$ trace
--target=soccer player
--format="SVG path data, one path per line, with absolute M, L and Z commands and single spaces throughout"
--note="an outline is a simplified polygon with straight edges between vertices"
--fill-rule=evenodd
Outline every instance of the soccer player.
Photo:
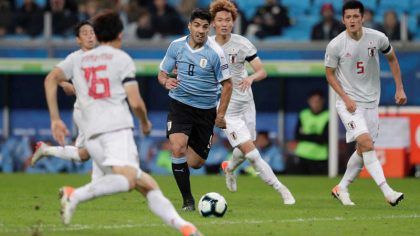
M 163 195 L 154 179 L 139 168 L 137 149 L 133 137 L 133 120 L 128 105 L 139 119 L 141 124 L 143 133 L 148 134 L 151 129 L 151 124 L 147 116 L 146 106 L 140 95 L 138 86 L 135 76 L 135 65 L 130 56 L 121 50 L 123 26 L 118 14 L 114 12 L 107 11 L 95 17 L 93 22 L 95 34 L 100 45 L 96 48 L 83 53 L 75 62 L 73 69 L 74 76 L 73 80 L 84 122 L 81 128 L 86 136 L 86 147 L 93 160 L 103 172 L 104 176 L 99 177 L 94 181 L 78 188 L 64 187 L 60 189 L 62 210 L 61 209 L 63 224 L 69 224 L 78 204 L 99 197 L 128 191 L 135 188 L 146 197 L 151 211 L 163 219 L 165 223 L 179 230 L 184 235 L 199 235 L 198 230 L 190 223 L 180 217 L 171 203 Z M 68 131 L 64 123 L 60 118 L 57 102 L 56 91 L 59 81 L 47 77 L 45 85 L 48 107 L 50 112 L 53 137 L 60 145 L 64 145 L 64 138 Z
M 286 186 L 285 186 L 278 180 L 270 166 L 261 158 L 261 154 L 255 146 L 253 142 L 256 138 L 256 121 L 255 106 L 251 87 L 253 82 L 265 79 L 267 75 L 260 59 L 257 55 L 257 49 L 249 40 L 242 36 L 232 33 L 233 26 L 237 16 L 237 10 L 235 6 L 232 2 L 225 0 L 215 0 L 210 6 L 210 10 L 212 17 L 212 23 L 215 29 L 216 35 L 212 37 L 223 49 L 228 60 L 230 70 L 232 75 L 233 87 L 232 96 L 226 114 L 226 128 L 224 131 L 232 147 L 234 148 L 231 161 L 222 162 L 222 168 L 225 172 L 227 188 L 233 192 L 237 191 L 236 177 L 233 172 L 243 161 L 248 160 L 264 182 L 271 186 L 282 196 L 284 204 L 295 204 L 295 199 Z M 247 61 L 255 72 L 251 75 L 248 75 L 245 65 Z
M 53 70 L 47 75 L 47 79 L 63 81 L 59 85 L 61 86 L 67 95 L 75 95 L 75 91 L 73 85 L 67 81 L 73 77 L 73 66 L 76 59 L 85 52 L 94 48 L 97 43 L 92 24 L 88 21 L 82 21 L 76 25 L 74 32 L 76 37 L 76 41 L 81 48 L 67 56 L 64 60 L 57 64 Z M 78 135 L 74 146 L 65 145 L 64 147 L 60 146 L 49 146 L 42 141 L 37 143 L 36 148 L 31 160 L 31 165 L 34 165 L 38 161 L 45 156 L 54 156 L 65 160 L 82 161 L 86 161 L 90 158 L 85 146 L 85 136 L 82 129 L 80 129 L 82 121 L 81 114 L 77 98 L 74 106 L 73 119 L 78 129 Z M 96 173 L 96 164 L 92 164 L 95 166 L 93 168 Z
M 195 9 L 191 15 L 188 27 L 191 34 L 173 41 L 168 48 L 165 56 L 161 63 L 158 78 L 160 84 L 169 90 L 170 106 L 167 123 L 167 136 L 171 142 L 172 160 L 172 170 L 183 199 L 182 210 L 191 211 L 195 210 L 195 204 L 191 191 L 189 166 L 196 169 L 200 168 L 207 158 L 210 150 L 214 124 L 220 128 L 226 128 L 225 115 L 232 91 L 232 86 L 229 69 L 223 51 L 214 40 L 208 38 L 211 20 L 211 16 L 207 9 Z M 222 87 L 219 106 L 216 110 L 219 88 L 220 83 Z M 176 68 L 178 77 L 174 78 L 168 75 Z
M 386 56 L 391 69 L 396 87 L 395 100 L 396 104 L 401 105 L 406 103 L 407 99 L 404 91 L 399 64 L 395 52 L 388 39 L 383 33 L 369 28 L 362 27 L 364 10 L 363 4 L 358 1 L 347 1 L 342 8 L 343 20 L 346 30 L 331 41 L 327 46 L 325 57 L 326 75 L 328 82 L 338 95 L 336 105 L 338 113 L 346 129 L 346 142 L 357 141 L 356 151 L 351 156 L 348 162 L 346 171 L 340 183 L 332 189 L 332 195 L 344 205 L 355 205 L 350 198 L 348 190 L 349 184 L 354 181 L 364 165 L 383 193 L 387 202 L 393 206 L 397 205 L 404 197 L 403 193 L 394 191 L 388 184 L 384 176 L 383 170 L 374 149 L 374 141 L 378 134 L 378 107 L 380 95 L 380 82 L 379 51 Z

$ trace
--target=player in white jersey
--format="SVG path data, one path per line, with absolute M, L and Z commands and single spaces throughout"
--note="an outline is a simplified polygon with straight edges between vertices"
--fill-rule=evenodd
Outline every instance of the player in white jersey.
M 200 235 L 195 226 L 180 217 L 168 199 L 164 197 L 157 184 L 153 178 L 139 168 L 138 155 L 133 135 L 133 120 L 128 105 L 139 119 L 141 124 L 143 133 L 148 134 L 151 129 L 151 124 L 147 117 L 147 112 L 144 102 L 141 97 L 135 75 L 135 65 L 130 56 L 121 50 L 123 24 L 117 12 L 107 11 L 95 17 L 93 23 L 96 36 L 100 45 L 96 48 L 82 54 L 80 60 L 75 61 L 73 69 L 74 75 L 73 82 L 84 122 L 81 128 L 86 136 L 86 147 L 93 160 L 105 174 L 90 183 L 78 188 L 64 187 L 60 189 L 62 210 L 61 211 L 62 219 L 64 224 L 69 224 L 78 204 L 102 196 L 130 191 L 135 188 L 147 198 L 149 208 L 167 224 L 177 229 L 184 235 Z M 64 145 L 64 138 L 68 131 L 64 123 L 60 118 L 57 104 L 56 91 L 59 81 L 47 78 L 45 82 L 46 97 L 51 118 L 53 137 L 60 145 Z
M 256 138 L 256 121 L 255 106 L 251 86 L 254 81 L 259 81 L 267 77 L 261 61 L 257 55 L 257 50 L 249 40 L 242 36 L 231 33 L 237 16 L 237 10 L 234 4 L 227 0 L 215 0 L 210 6 L 210 10 L 212 17 L 212 25 L 214 26 L 216 34 L 213 38 L 223 49 L 228 60 L 230 70 L 232 75 L 233 89 L 232 96 L 225 116 L 226 122 L 226 128 L 224 131 L 233 149 L 234 147 L 232 160 L 221 163 L 226 176 L 226 184 L 228 189 L 233 192 L 237 191 L 236 177 L 232 172 L 243 162 L 248 159 L 262 180 L 279 192 L 282 197 L 285 204 L 295 204 L 295 199 L 286 186 L 285 186 L 278 180 L 270 166 L 262 159 L 260 154 L 253 142 Z M 248 75 L 245 65 L 247 61 L 256 73 Z
M 338 113 L 347 131 L 346 136 L 347 142 L 357 141 L 356 150 L 349 159 L 346 171 L 340 183 L 332 189 L 332 195 L 344 205 L 354 205 L 349 196 L 348 189 L 349 184 L 355 180 L 364 165 L 376 183 L 382 191 L 387 201 L 393 206 L 397 205 L 404 197 L 403 193 L 394 191 L 387 183 L 380 163 L 374 149 L 374 141 L 378 133 L 378 107 L 380 95 L 380 83 L 379 52 L 383 53 L 387 59 L 396 85 L 395 102 L 399 105 L 405 104 L 407 100 L 403 86 L 399 64 L 395 53 L 386 36 L 381 32 L 371 29 L 362 27 L 364 8 L 362 3 L 358 1 L 347 1 L 343 7 L 343 22 L 347 29 L 331 41 L 327 47 L 325 57 L 326 75 L 328 82 L 338 95 L 336 105 Z
M 73 78 L 73 65 L 84 52 L 93 49 L 97 43 L 92 24 L 88 21 L 82 21 L 75 26 L 75 30 L 76 41 L 81 48 L 67 56 L 64 60 L 57 64 L 53 70 L 46 76 L 53 80 L 63 80 L 59 85 L 61 86 L 67 95 L 75 95 L 75 91 L 73 85 L 66 81 Z M 85 147 L 85 136 L 82 129 L 78 128 L 82 125 L 81 113 L 76 97 L 76 101 L 74 105 L 73 119 L 78 129 L 78 135 L 76 141 L 75 146 L 49 146 L 43 142 L 38 142 L 34 153 L 31 160 L 31 165 L 33 165 L 44 156 L 52 156 L 67 160 L 79 161 L 87 161 L 89 158 L 89 154 Z M 93 170 L 92 177 L 99 175 L 98 171 L 100 171 L 96 166 L 96 164 L 93 164 Z

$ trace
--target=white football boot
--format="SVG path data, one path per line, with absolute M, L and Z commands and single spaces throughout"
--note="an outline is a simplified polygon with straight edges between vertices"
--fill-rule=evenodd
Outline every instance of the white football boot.
M 61 205 L 61 212 L 60 210 L 61 217 L 63 224 L 67 225 L 70 224 L 73 215 L 76 208 L 76 205 L 71 203 L 70 198 L 74 191 L 73 187 L 66 186 L 61 188 L 60 187 L 59 194 Z
M 393 191 L 393 193 L 387 196 L 386 197 L 387 202 L 392 206 L 394 206 L 398 205 L 398 203 L 404 199 L 404 194 L 400 192 Z
M 45 156 L 45 148 L 49 147 L 48 146 L 48 145 L 41 141 L 39 142 L 37 142 L 34 153 L 33 154 L 31 160 L 31 166 L 35 165 L 36 162 Z
M 227 161 L 223 161 L 221 165 L 221 167 L 225 174 L 226 182 L 226 186 L 228 190 L 232 192 L 236 192 L 237 190 L 236 176 L 233 172 L 229 172 L 227 169 L 229 162 Z
M 293 205 L 297 202 L 296 201 L 292 194 L 289 190 L 289 189 L 285 187 L 284 189 L 281 189 L 280 193 L 283 199 L 283 203 L 286 205 Z
M 350 194 L 346 191 L 341 190 L 339 186 L 337 185 L 332 189 L 331 194 L 337 199 L 344 205 L 349 206 L 353 206 L 356 204 L 350 200 Z

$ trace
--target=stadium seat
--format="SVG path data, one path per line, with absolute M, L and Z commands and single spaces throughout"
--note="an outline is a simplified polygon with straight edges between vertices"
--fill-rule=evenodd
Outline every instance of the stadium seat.
M 310 5 L 310 0 L 282 0 L 281 3 L 288 8 L 289 14 L 291 16 L 298 16 L 303 14 L 307 14 L 309 13 L 311 4 Z
M 412 0 L 411 3 L 410 8 L 410 12 L 411 14 L 415 14 L 419 15 L 420 13 L 420 0 Z
M 408 28 L 410 32 L 414 35 L 416 35 L 420 29 L 419 26 L 420 28 L 418 20 L 418 15 L 410 15 L 408 18 Z
M 381 9 L 380 11 L 383 9 L 393 9 L 398 12 L 405 12 L 409 11 L 410 7 L 410 1 L 412 0 L 381 0 L 379 3 L 379 9 Z
M 377 5 L 377 0 L 362 0 L 362 2 L 365 8 L 371 9 L 372 11 L 376 11 L 378 6 Z
M 238 0 L 237 2 L 238 6 L 244 14 L 247 20 L 251 20 L 253 16 L 254 16 L 256 11 L 259 6 L 263 5 L 265 1 L 263 0 Z
M 285 29 L 282 38 L 283 40 L 294 41 L 309 41 L 312 28 L 317 22 L 319 18 L 318 16 L 309 15 L 307 16 L 302 15 L 299 17 L 294 18 L 294 24 L 290 27 Z

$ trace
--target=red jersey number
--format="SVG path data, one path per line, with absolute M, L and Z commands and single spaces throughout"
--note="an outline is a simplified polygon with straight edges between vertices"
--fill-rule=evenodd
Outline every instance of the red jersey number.
M 108 66 L 104 65 L 100 65 L 102 66 L 93 67 L 83 68 L 85 78 L 89 85 L 89 81 L 90 83 L 88 95 L 93 98 L 96 99 L 101 99 L 110 97 L 110 88 L 109 79 L 107 78 L 97 78 L 97 72 L 100 71 L 106 71 Z
M 364 72 L 364 68 L 363 63 L 364 62 L 360 61 L 356 63 L 357 70 L 357 74 L 363 74 Z

